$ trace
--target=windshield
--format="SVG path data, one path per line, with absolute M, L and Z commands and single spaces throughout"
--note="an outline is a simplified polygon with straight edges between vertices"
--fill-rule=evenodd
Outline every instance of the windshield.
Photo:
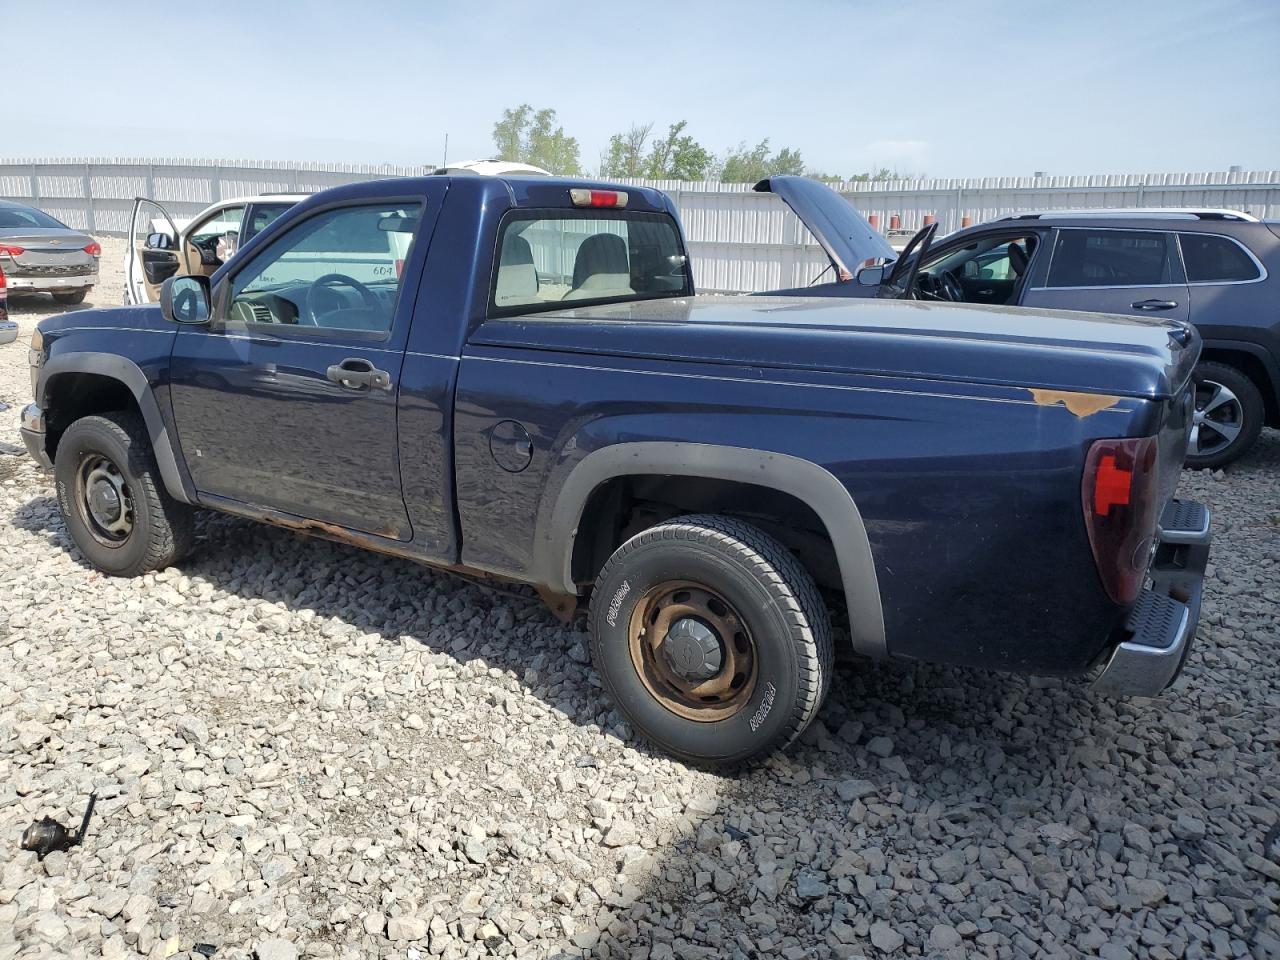
M 68 229 L 66 225 L 37 209 L 23 206 L 2 206 L 0 210 L 0 229 L 21 229 L 30 228 L 53 229 Z
M 654 214 L 593 213 L 584 211 L 555 211 L 521 212 L 509 217 L 501 228 L 491 301 L 491 313 L 521 313 L 550 308 L 564 301 L 609 302 L 683 296 L 693 293 L 690 272 L 677 229 L 670 217 Z

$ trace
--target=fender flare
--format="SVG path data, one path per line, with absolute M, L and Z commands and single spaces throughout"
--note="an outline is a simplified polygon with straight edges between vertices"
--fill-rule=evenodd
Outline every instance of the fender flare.
M 184 503 L 195 503 L 194 492 L 188 489 L 158 404 L 146 375 L 141 368 L 127 358 L 102 352 L 86 351 L 59 354 L 49 359 L 41 369 L 35 393 L 38 404 L 48 412 L 45 401 L 46 389 L 50 380 L 61 374 L 83 373 L 101 376 L 118 381 L 130 391 L 142 415 L 165 488 L 174 499 Z
M 835 551 L 848 608 L 852 641 L 857 652 L 877 659 L 888 656 L 882 605 L 874 560 L 863 519 L 851 495 L 835 476 L 815 463 L 784 454 L 747 448 L 672 441 L 618 443 L 595 450 L 572 467 L 550 503 L 545 498 L 539 514 L 535 562 L 547 583 L 572 596 L 579 592 L 572 575 L 572 557 L 580 519 L 591 495 L 601 484 L 618 477 L 643 474 L 659 474 L 729 480 L 767 487 L 792 496 L 809 506 L 824 524 Z

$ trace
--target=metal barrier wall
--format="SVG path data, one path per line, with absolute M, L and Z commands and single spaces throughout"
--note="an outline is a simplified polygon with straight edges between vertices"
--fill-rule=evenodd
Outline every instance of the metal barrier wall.
M 124 234 L 134 196 L 148 196 L 161 202 L 177 217 L 189 217 L 216 200 L 268 192 L 310 192 L 345 183 L 383 177 L 423 175 L 430 168 L 415 166 L 163 159 L 86 159 L 0 160 L 0 197 L 32 203 L 73 227 L 104 235 Z M 936 217 L 944 234 L 959 229 L 966 220 L 977 223 L 1018 212 L 1049 209 L 1192 206 L 1240 209 L 1262 218 L 1280 218 L 1280 170 L 1150 174 L 996 178 L 836 183 L 831 185 L 883 230 L 897 217 L 903 229 L 919 228 L 926 216 Z M 670 181 L 630 181 L 668 191 L 679 207 L 689 243 L 699 290 L 754 291 L 807 285 L 827 266 L 825 257 L 799 222 L 774 195 L 753 193 L 749 184 Z

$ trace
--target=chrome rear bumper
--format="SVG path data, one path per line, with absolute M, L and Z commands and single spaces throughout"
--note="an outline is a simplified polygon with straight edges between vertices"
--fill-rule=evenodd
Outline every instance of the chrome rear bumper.
M 1104 695 L 1155 697 L 1175 681 L 1181 671 L 1194 641 L 1200 611 L 1204 578 L 1211 542 L 1209 510 L 1197 502 L 1173 500 L 1165 507 L 1156 530 L 1160 541 L 1149 573 L 1151 584 L 1142 593 L 1124 624 L 1125 638 L 1113 648 L 1102 670 L 1092 683 L 1092 689 Z

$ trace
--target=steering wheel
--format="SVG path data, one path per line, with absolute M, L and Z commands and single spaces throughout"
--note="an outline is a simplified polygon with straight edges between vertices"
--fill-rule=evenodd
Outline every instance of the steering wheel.
M 941 299 L 952 302 L 962 302 L 964 298 L 964 290 L 956 274 L 949 269 L 941 273 L 937 279 L 937 289 Z
M 371 310 L 379 310 L 381 305 L 376 295 L 366 286 L 353 278 L 342 274 L 332 273 L 321 276 L 311 283 L 307 290 L 301 319 L 311 326 L 321 326 L 319 318 L 322 311 L 318 310 L 318 302 L 317 291 L 321 289 L 327 290 L 337 286 L 346 286 L 356 291 L 360 296 L 367 308 Z

